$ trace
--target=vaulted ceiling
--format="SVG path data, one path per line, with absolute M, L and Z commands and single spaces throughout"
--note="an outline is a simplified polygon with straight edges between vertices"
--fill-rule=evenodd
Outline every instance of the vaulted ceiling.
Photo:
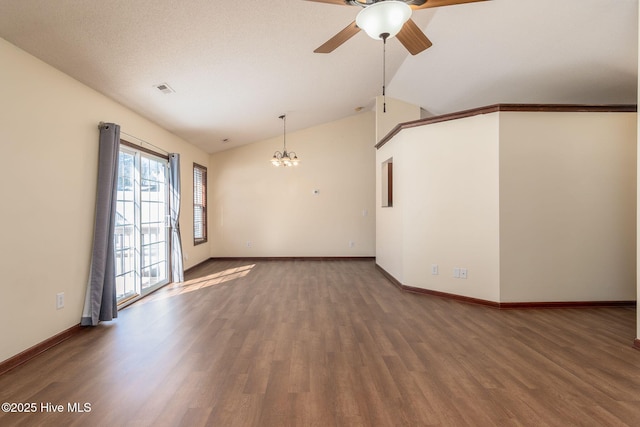
M 276 136 L 283 128 L 278 116 L 286 113 L 289 132 L 355 114 L 357 108 L 371 109 L 382 88 L 382 44 L 361 32 L 330 54 L 317 54 L 312 51 L 354 20 L 359 8 L 301 0 L 238 1 L 226 0 L 0 0 L 0 36 L 72 77 L 115 100 L 210 153 Z M 436 115 L 496 103 L 581 103 L 597 104 L 636 103 L 638 58 L 638 0 L 493 0 L 415 11 L 412 18 L 427 35 L 434 46 L 413 57 L 394 38 L 387 43 L 387 95 L 421 106 L 427 113 Z M 165 82 L 176 92 L 165 95 L 154 86 Z

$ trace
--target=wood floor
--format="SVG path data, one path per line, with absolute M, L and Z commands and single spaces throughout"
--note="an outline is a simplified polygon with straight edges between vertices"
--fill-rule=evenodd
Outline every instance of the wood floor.
M 164 289 L 120 312 L 118 320 L 87 330 L 0 377 L 0 402 L 37 403 L 37 414 L 0 413 L 0 426 L 349 426 L 593 426 L 640 425 L 640 351 L 632 349 L 635 332 L 635 308 L 558 309 L 503 311 L 444 299 L 401 292 L 376 271 L 373 261 L 236 261 L 212 261 L 190 272 L 186 282 Z M 84 409 L 88 402 L 91 412 L 69 413 L 68 403 Z M 47 403 L 64 406 L 63 412 L 45 412 Z

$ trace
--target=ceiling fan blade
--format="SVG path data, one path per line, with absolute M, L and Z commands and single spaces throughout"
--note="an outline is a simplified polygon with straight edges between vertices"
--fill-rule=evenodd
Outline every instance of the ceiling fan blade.
M 330 53 L 360 31 L 360 28 L 356 24 L 354 20 L 353 22 L 343 29 L 314 51 L 316 53 Z
M 316 2 L 333 4 L 340 5 L 348 5 L 342 0 L 306 0 Z
M 488 1 L 486 0 L 428 0 L 422 5 L 417 6 L 415 5 L 411 5 L 412 10 L 417 10 L 436 7 L 444 6 L 461 4 L 468 3 L 483 1 Z
M 415 55 L 423 51 L 432 46 L 432 42 L 427 37 L 415 23 L 411 18 L 404 25 L 401 30 L 396 36 L 397 38 L 412 55 Z

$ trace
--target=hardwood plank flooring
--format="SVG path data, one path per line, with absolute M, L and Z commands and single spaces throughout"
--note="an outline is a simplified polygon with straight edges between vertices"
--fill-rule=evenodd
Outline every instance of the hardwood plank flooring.
M 121 311 L 118 319 L 86 330 L 0 377 L 0 402 L 36 403 L 37 413 L 0 413 L 0 426 L 411 426 L 635 426 L 640 425 L 640 351 L 634 349 L 635 308 L 610 308 L 499 310 L 435 297 L 402 292 L 384 278 L 371 260 L 215 260 L 191 270 L 184 283 L 171 285 Z M 67 404 L 90 404 L 91 412 L 71 413 Z M 47 412 L 42 404 L 63 405 L 63 412 Z

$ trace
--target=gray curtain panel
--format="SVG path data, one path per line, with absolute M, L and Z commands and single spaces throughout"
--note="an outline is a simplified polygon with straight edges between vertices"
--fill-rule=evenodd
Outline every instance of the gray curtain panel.
M 99 156 L 94 237 L 89 280 L 81 322 L 82 326 L 95 326 L 101 321 L 108 321 L 117 317 L 117 307 L 115 273 L 114 229 L 115 225 L 120 134 L 120 126 L 112 123 L 101 123 L 99 127 Z
M 180 196 L 181 192 L 180 183 L 180 155 L 176 153 L 169 154 L 169 174 L 170 196 L 170 216 L 171 238 L 171 273 L 173 282 L 184 282 L 184 274 L 182 253 L 181 238 L 179 226 L 180 204 Z

